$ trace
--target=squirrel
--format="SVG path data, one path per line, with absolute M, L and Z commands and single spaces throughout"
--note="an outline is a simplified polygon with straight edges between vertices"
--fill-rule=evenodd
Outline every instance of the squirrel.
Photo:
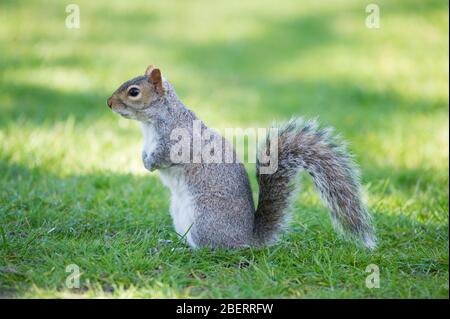
M 271 143 L 278 142 L 278 166 L 274 173 L 261 174 L 262 163 L 256 159 L 256 175 L 259 188 L 258 204 L 255 209 L 249 178 L 243 164 L 237 160 L 230 163 L 179 162 L 172 160 L 171 151 L 177 141 L 170 133 L 174 130 L 181 128 L 188 134 L 190 139 L 194 139 L 193 122 L 200 122 L 201 130 L 208 130 L 207 126 L 181 102 L 171 84 L 162 76 L 159 68 L 150 65 L 143 74 L 125 82 L 107 100 L 108 107 L 123 117 L 141 122 L 144 140 L 142 152 L 142 158 L 145 168 L 150 171 L 158 170 L 161 181 L 170 189 L 171 195 L 170 211 L 175 229 L 191 247 L 229 248 L 260 247 L 275 243 L 285 225 L 291 200 L 295 191 L 295 177 L 300 170 L 306 170 L 312 177 L 316 188 L 329 209 L 333 226 L 346 237 L 371 249 L 376 249 L 376 238 L 369 211 L 362 200 L 359 178 L 359 170 L 339 137 L 332 134 L 333 129 L 320 129 L 315 120 L 305 121 L 300 118 L 295 118 L 282 125 L 277 126 L 278 133 L 274 138 L 268 137 L 259 149 L 259 154 L 266 153 Z M 220 151 L 232 151 L 233 158 L 237 158 L 233 146 L 213 130 L 210 137 L 223 141 Z M 191 147 L 188 155 L 193 156 Z

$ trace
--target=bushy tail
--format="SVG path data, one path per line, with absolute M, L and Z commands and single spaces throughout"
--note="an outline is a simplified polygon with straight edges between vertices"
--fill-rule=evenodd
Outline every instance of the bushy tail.
M 269 243 L 273 241 L 281 230 L 294 189 L 293 181 L 299 169 L 303 168 L 313 177 L 314 183 L 322 198 L 328 205 L 335 228 L 353 239 L 358 239 L 366 246 L 372 249 L 376 247 L 376 240 L 372 226 L 370 214 L 361 199 L 359 179 L 359 172 L 345 146 L 332 136 L 332 129 L 319 129 L 315 121 L 304 121 L 300 119 L 294 119 L 278 128 L 278 135 L 274 137 L 268 136 L 266 142 L 259 148 L 259 154 L 267 154 L 271 143 L 278 142 L 278 169 L 272 174 L 261 174 L 263 165 L 257 160 L 257 177 L 259 185 L 259 200 L 255 218 L 255 236 L 258 243 Z

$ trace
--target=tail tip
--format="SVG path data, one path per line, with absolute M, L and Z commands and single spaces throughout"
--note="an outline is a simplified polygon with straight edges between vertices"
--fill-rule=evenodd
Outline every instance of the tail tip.
M 377 247 L 377 243 L 376 239 L 373 235 L 369 234 L 365 236 L 364 235 L 363 242 L 364 246 L 371 250 L 375 250 Z

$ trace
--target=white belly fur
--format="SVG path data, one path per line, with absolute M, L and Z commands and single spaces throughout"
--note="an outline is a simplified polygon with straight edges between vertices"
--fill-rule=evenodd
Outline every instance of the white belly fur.
M 156 148 L 157 146 L 158 140 L 158 136 L 155 130 L 153 125 L 149 123 L 142 123 L 142 129 L 144 140 L 143 151 L 144 151 L 148 154 L 152 154 Z
M 170 189 L 171 193 L 170 213 L 173 220 L 175 229 L 177 233 L 183 236 L 184 235 L 189 245 L 195 248 L 195 244 L 193 241 L 189 230 L 194 222 L 195 210 L 183 172 L 182 167 L 172 167 L 170 168 L 160 169 L 159 172 L 160 177 L 164 185 Z M 153 126 L 149 123 L 143 123 L 142 128 L 144 139 L 143 151 L 147 154 L 151 154 L 156 148 L 158 141 L 158 136 Z
M 188 186 L 185 179 L 182 167 L 172 167 L 159 170 L 160 177 L 164 185 L 170 189 L 171 193 L 170 211 L 174 224 L 175 229 L 178 234 L 185 237 L 189 245 L 193 247 L 196 246 L 192 239 L 190 229 L 194 223 L 195 213 L 195 209 L 192 202 L 192 198 L 189 192 Z

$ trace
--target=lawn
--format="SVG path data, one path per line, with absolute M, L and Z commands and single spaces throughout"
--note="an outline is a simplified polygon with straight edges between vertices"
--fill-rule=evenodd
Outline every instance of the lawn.
M 65 28 L 67 1 L 0 1 L 0 297 L 139 297 L 372 298 L 448 298 L 449 290 L 449 90 L 448 1 L 377 1 L 382 16 L 380 29 L 366 28 L 365 1 L 172 1 L 77 1 L 81 15 L 81 29 Z M 377 229 L 380 247 L 372 252 L 345 241 L 334 233 L 325 208 L 320 202 L 309 178 L 302 173 L 302 189 L 294 203 L 290 227 L 277 244 L 269 248 L 234 251 L 188 250 L 177 236 L 168 213 L 169 195 L 155 173 L 146 172 L 140 160 L 141 134 L 138 123 L 115 116 L 106 105 L 106 99 L 123 81 L 143 73 L 149 63 L 157 64 L 176 89 L 182 100 L 212 127 L 267 127 L 275 120 L 285 120 L 292 116 L 317 117 L 324 126 L 333 126 L 347 139 L 361 169 L 364 192 Z M 66 266 L 76 264 L 81 272 L 79 289 L 68 288 Z M 366 287 L 367 265 L 379 266 L 380 288 Z M 257 193 L 254 165 L 247 165 L 255 197 Z

